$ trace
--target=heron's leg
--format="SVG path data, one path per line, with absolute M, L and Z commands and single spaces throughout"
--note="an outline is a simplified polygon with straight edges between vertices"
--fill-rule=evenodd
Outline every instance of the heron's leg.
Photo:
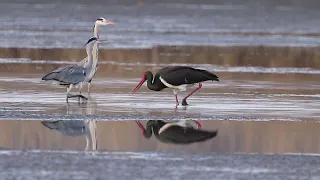
M 82 86 L 83 88 L 83 83 L 80 83 L 79 88 L 79 92 L 81 96 Z
M 182 104 L 183 106 L 187 106 L 188 105 L 187 101 L 186 101 L 188 97 L 189 97 L 193 94 L 200 89 L 201 89 L 202 85 L 203 84 L 199 83 L 198 87 L 194 90 L 188 95 L 184 98 L 183 97 Z
M 73 86 L 71 83 L 67 88 L 67 102 L 69 98 L 71 98 L 78 97 L 83 99 L 88 100 L 86 97 L 80 94 L 78 95 L 73 95 L 69 94 Z
M 90 94 L 90 89 L 91 81 L 89 81 L 88 84 L 88 94 Z
M 81 96 L 81 92 L 83 85 L 83 83 L 80 83 L 79 86 L 79 92 Z M 78 96 L 78 100 L 80 104 L 80 96 Z
M 68 103 L 68 98 L 71 98 L 69 97 L 70 95 L 69 94 L 73 86 L 72 84 L 71 84 L 67 86 L 67 96 L 66 100 Z
M 68 95 L 67 99 L 68 98 L 76 98 L 74 97 L 81 98 L 87 100 L 88 100 L 88 98 L 82 95 L 78 94 L 79 95 Z

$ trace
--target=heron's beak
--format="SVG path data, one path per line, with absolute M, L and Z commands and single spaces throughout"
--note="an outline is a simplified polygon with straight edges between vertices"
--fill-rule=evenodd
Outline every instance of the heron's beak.
M 142 85 L 147 79 L 146 80 L 145 76 L 143 76 L 142 80 L 141 80 L 134 90 L 133 89 L 132 94 L 134 94 Z
M 105 23 L 106 25 L 111 24 L 115 24 L 115 22 L 111 21 L 106 21 Z

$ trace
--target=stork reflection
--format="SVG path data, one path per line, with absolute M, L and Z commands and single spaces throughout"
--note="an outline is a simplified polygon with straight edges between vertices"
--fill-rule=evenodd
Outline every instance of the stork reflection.
M 85 150 L 97 150 L 98 146 L 97 129 L 97 121 L 95 120 L 58 120 L 54 121 L 41 121 L 41 124 L 49 129 L 58 131 L 64 135 L 67 136 L 84 136 L 86 141 L 86 142 Z M 95 100 L 91 97 L 89 100 L 84 103 L 78 104 L 79 103 L 70 104 L 70 103 L 66 105 L 66 113 L 69 114 L 94 114 L 97 108 L 97 104 Z
M 144 137 L 149 139 L 152 135 L 152 132 L 158 140 L 165 143 L 178 144 L 189 144 L 198 142 L 202 142 L 213 138 L 217 136 L 218 132 L 217 130 L 213 131 L 209 131 L 200 129 L 200 127 L 201 127 L 199 123 L 195 121 L 188 121 L 186 120 L 174 122 L 169 122 L 167 123 L 163 121 L 159 120 L 150 120 L 147 122 L 146 129 L 139 121 L 135 121 L 141 130 Z

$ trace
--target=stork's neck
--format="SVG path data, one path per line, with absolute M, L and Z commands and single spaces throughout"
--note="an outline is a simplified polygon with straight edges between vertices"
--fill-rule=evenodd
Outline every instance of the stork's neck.
M 151 90 L 157 91 L 162 90 L 157 86 L 159 85 L 155 83 L 156 81 L 156 79 L 155 80 L 153 75 L 154 74 L 151 74 L 147 76 L 147 87 Z M 155 77 L 155 79 L 156 78 L 158 77 Z
M 99 32 L 99 24 L 96 22 L 93 29 L 94 37 L 98 38 L 99 40 L 98 30 Z
M 150 138 L 152 135 L 152 125 L 147 124 L 144 135 L 145 138 Z

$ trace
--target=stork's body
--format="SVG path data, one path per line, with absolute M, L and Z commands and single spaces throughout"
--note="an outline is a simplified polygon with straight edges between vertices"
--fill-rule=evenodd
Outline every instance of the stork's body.
M 202 86 L 201 82 L 210 80 L 215 81 L 219 81 L 219 77 L 214 74 L 205 70 L 197 69 L 191 67 L 183 66 L 174 66 L 170 67 L 165 67 L 161 69 L 154 75 L 149 71 L 145 72 L 141 81 L 133 91 L 134 94 L 141 86 L 147 80 L 147 87 L 151 90 L 156 91 L 160 91 L 166 88 L 171 88 L 176 98 L 176 106 L 180 105 L 177 96 L 177 92 L 182 91 L 186 91 L 188 87 L 192 87 L 198 83 L 198 87 L 182 100 L 182 105 L 184 106 L 188 105 L 186 101 L 188 97 L 201 88 Z
M 86 44 L 86 50 L 88 57 L 87 61 L 85 62 L 83 66 L 78 66 L 80 65 L 62 67 L 47 74 L 41 79 L 44 80 L 50 80 L 57 81 L 60 85 L 67 86 L 67 100 L 68 102 L 68 98 L 75 97 L 84 98 L 82 99 L 87 99 L 87 98 L 81 95 L 68 95 L 71 90 L 73 86 L 80 86 L 80 93 L 81 91 L 82 84 L 86 79 L 88 75 L 92 71 L 93 65 L 93 51 L 94 47 L 97 45 L 97 38 L 93 37 L 94 38 L 90 38 Z
M 97 46 L 93 49 L 93 53 L 94 59 L 92 66 L 93 66 L 92 70 L 88 75 L 85 81 L 86 82 L 88 83 L 88 95 L 90 92 L 90 88 L 91 82 L 93 78 L 94 77 L 98 67 L 98 52 L 99 46 L 97 43 Z M 102 18 L 98 18 L 95 23 L 93 29 L 93 37 L 96 37 L 98 40 L 99 38 L 99 26 L 102 25 L 114 24 L 114 22 L 106 20 L 107 19 L 100 17 Z M 88 57 L 86 57 L 76 65 L 83 66 L 88 59 Z
M 138 121 L 136 121 L 136 122 L 142 131 L 142 133 L 145 138 L 149 138 L 154 134 L 156 138 L 160 141 L 165 143 L 182 144 L 188 144 L 192 143 L 205 141 L 214 137 L 217 135 L 217 131 L 208 131 L 199 129 L 200 124 L 195 121 L 185 121 L 171 122 L 167 123 L 163 121 L 159 120 L 151 120 L 147 122 L 146 128 L 144 128 L 142 124 Z

